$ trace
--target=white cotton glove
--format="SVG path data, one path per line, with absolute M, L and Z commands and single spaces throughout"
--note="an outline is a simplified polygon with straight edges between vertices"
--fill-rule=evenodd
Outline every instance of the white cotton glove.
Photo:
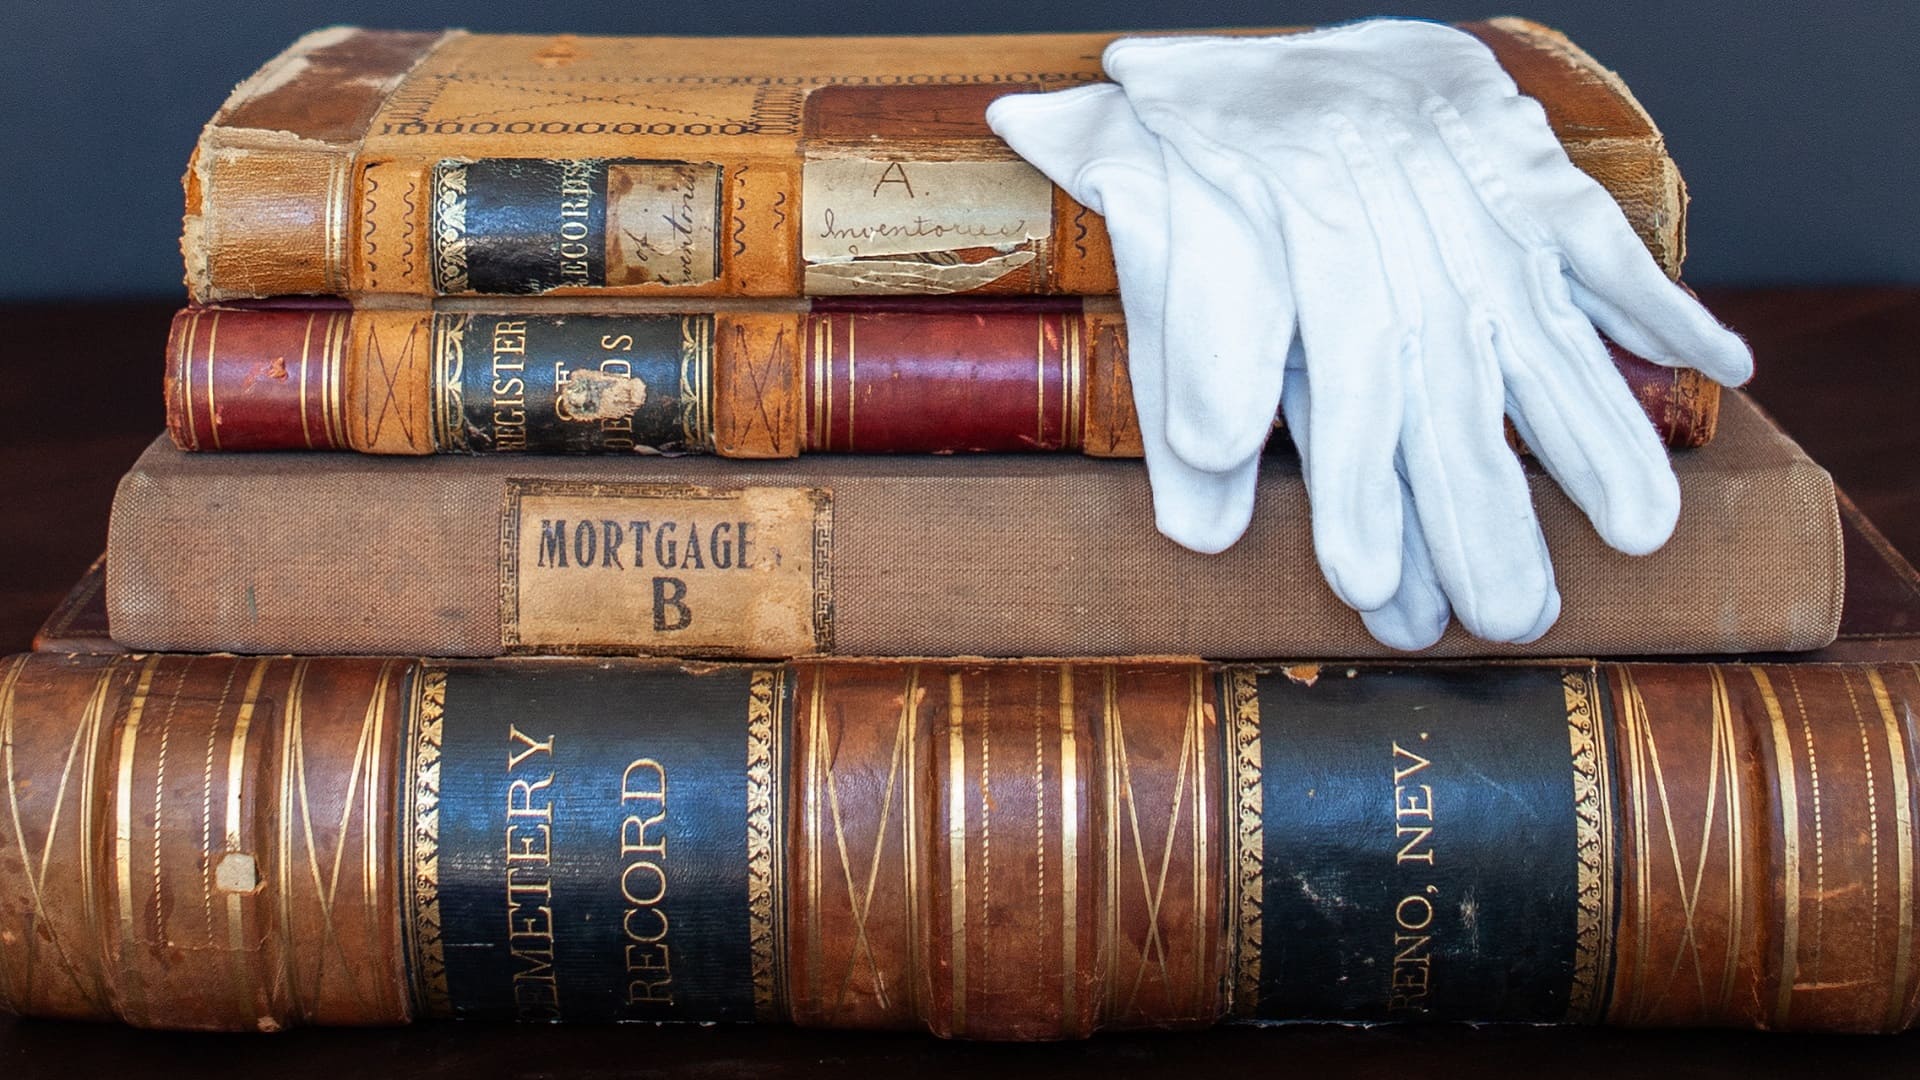
M 1692 365 L 1725 384 L 1745 381 L 1752 369 L 1746 346 L 1661 273 L 1608 193 L 1570 163 L 1536 102 L 1524 97 L 1477 38 L 1435 23 L 1381 20 L 1288 37 L 1121 39 L 1104 56 L 1140 121 L 1164 140 L 1171 217 L 1164 288 L 1166 445 L 1182 460 L 1215 473 L 1242 448 L 1248 414 L 1265 392 L 1288 334 L 1272 329 L 1296 311 L 1307 388 L 1293 398 L 1320 564 L 1340 598 L 1404 641 L 1430 636 L 1437 608 L 1427 584 L 1402 581 L 1427 571 L 1471 633 L 1498 642 L 1536 638 L 1557 616 L 1558 597 L 1522 470 L 1502 437 L 1502 412 L 1609 544 L 1632 555 L 1654 551 L 1669 537 L 1678 514 L 1679 489 L 1654 430 L 1611 364 L 1592 324 L 1655 363 Z M 1120 271 L 1130 324 L 1139 305 L 1127 292 L 1153 286 L 1152 275 Z M 1213 231 L 1229 227 L 1252 239 L 1223 243 Z
M 1272 384 L 1257 439 L 1237 438 L 1232 453 L 1217 449 L 1205 459 L 1213 469 L 1181 458 L 1168 447 L 1169 403 L 1192 395 L 1191 387 L 1169 384 L 1169 378 L 1206 375 L 1214 369 L 1190 363 L 1175 372 L 1167 371 L 1163 351 L 1163 306 L 1168 296 L 1169 238 L 1169 185 L 1159 140 L 1140 125 L 1117 85 L 1102 84 L 1048 94 L 1020 94 L 999 99 L 988 109 L 988 122 L 1015 150 L 1083 205 L 1103 214 L 1112 243 L 1128 327 L 1128 364 L 1159 530 L 1180 544 L 1208 554 L 1226 549 L 1244 532 L 1252 513 L 1259 452 L 1276 410 L 1282 364 L 1258 373 Z M 1247 261 L 1253 234 L 1241 232 L 1222 237 L 1222 259 Z M 1239 355 L 1227 359 L 1245 365 Z

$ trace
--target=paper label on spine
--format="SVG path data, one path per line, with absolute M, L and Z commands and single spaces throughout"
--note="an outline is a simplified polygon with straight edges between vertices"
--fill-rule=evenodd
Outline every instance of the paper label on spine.
M 1044 175 L 1023 161 L 923 162 L 877 159 L 824 158 L 807 161 L 803 171 L 803 257 L 808 264 L 843 262 L 857 258 L 922 254 L 990 247 L 1008 249 L 1051 234 L 1052 190 Z
M 832 643 L 831 558 L 831 495 L 820 489 L 761 488 L 717 489 L 682 485 L 510 480 L 501 529 L 501 628 L 503 648 L 517 652 L 626 651 L 657 654 L 780 657 L 830 651 Z

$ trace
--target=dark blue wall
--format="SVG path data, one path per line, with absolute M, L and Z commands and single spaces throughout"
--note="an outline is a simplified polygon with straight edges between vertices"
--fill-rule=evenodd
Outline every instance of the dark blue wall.
M 0 297 L 176 293 L 179 177 L 198 129 L 235 83 L 305 30 L 329 23 L 425 28 L 454 24 L 476 30 L 602 33 L 852 33 L 1141 28 L 1332 21 L 1381 12 L 1375 4 L 1044 0 L 830 4 L 780 0 L 656 3 L 553 0 L 537 5 L 486 0 L 416 0 L 408 4 L 349 0 L 184 4 L 131 0 L 11 5 L 5 23 L 7 60 L 0 68 L 0 119 L 6 135 L 0 226 L 11 256 L 0 263 Z M 1524 5 L 1402 4 L 1392 13 L 1462 20 L 1510 10 L 1557 26 L 1624 77 L 1663 128 L 1693 192 L 1689 278 L 1698 283 L 1920 282 L 1920 3 L 1903 0 L 1828 3 L 1534 0 Z

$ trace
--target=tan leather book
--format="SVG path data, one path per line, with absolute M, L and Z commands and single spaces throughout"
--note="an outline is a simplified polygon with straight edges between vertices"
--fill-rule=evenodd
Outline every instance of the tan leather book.
M 994 293 L 1111 294 L 1117 287 L 1101 219 L 1056 190 L 985 127 L 984 106 L 1003 92 L 1056 89 L 1100 80 L 1099 54 L 1114 33 L 890 38 L 632 38 L 392 32 L 335 27 L 306 36 L 238 87 L 203 132 L 185 177 L 184 253 L 188 286 L 196 303 L 286 294 L 332 294 L 388 303 L 471 294 L 676 297 Z M 1522 19 L 1464 24 L 1491 47 L 1524 92 L 1540 100 L 1573 161 L 1610 189 L 1661 266 L 1677 276 L 1684 253 L 1685 189 L 1654 124 L 1618 78 L 1556 32 Z
M 782 665 L 32 654 L 0 661 L 0 718 L 7 805 L 0 828 L 0 1010 L 178 1028 L 265 1031 L 310 1024 L 392 1024 L 440 1016 L 527 1020 L 767 1021 L 991 1039 L 1062 1039 L 1110 1029 L 1199 1027 L 1223 1020 L 1451 1020 L 1729 1026 L 1808 1031 L 1905 1031 L 1920 1017 L 1915 931 L 1918 664 L 1594 664 L 1217 666 L 1182 660 L 808 661 Z
M 120 485 L 110 524 L 106 602 L 113 638 L 135 649 L 468 656 L 558 652 L 783 657 L 812 654 L 1045 656 L 1198 655 L 1226 659 L 1325 655 L 1390 656 L 1325 585 L 1311 547 L 1307 501 L 1295 457 L 1279 452 L 1264 460 L 1254 523 L 1242 541 L 1218 557 L 1188 552 L 1154 532 L 1145 473 L 1137 463 L 1070 456 L 830 456 L 748 463 L 704 457 L 532 458 L 509 455 L 425 459 L 326 454 L 184 454 L 163 439 L 148 450 Z M 1635 559 L 1610 550 L 1544 474 L 1533 472 L 1534 495 L 1565 603 L 1557 626 L 1529 647 L 1491 645 L 1450 630 L 1433 655 L 1628 655 L 1814 649 L 1833 640 L 1842 607 L 1842 544 L 1832 479 L 1740 395 L 1729 394 L 1715 443 L 1675 457 L 1684 508 L 1675 536 L 1658 554 Z

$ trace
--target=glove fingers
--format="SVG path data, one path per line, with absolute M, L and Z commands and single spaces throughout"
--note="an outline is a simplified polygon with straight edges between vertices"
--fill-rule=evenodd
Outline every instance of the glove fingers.
M 1602 537 L 1619 549 L 1640 554 L 1658 547 L 1672 531 L 1679 495 L 1664 450 L 1588 321 L 1567 297 L 1553 243 L 1518 206 L 1506 205 L 1511 221 L 1499 216 L 1503 188 L 1483 177 L 1476 182 L 1474 145 L 1457 131 L 1448 153 L 1435 152 L 1408 138 L 1399 151 L 1407 171 L 1422 178 L 1414 190 L 1439 238 L 1438 257 L 1463 301 L 1475 305 L 1474 324 L 1491 330 L 1490 346 L 1510 412 L 1540 461 L 1595 524 Z M 1460 120 L 1442 103 L 1429 103 L 1426 110 L 1438 128 L 1460 128 Z M 1507 298 L 1506 304 L 1490 305 L 1490 298 Z
M 1109 83 L 1043 94 L 1015 93 L 996 99 L 986 109 L 987 122 L 1019 155 L 1087 207 L 1106 214 L 1099 176 L 1115 167 L 1132 170 L 1159 183 L 1162 172 L 1157 139 L 1139 123 L 1120 88 Z
M 1472 362 L 1444 368 L 1429 367 L 1424 358 L 1414 357 L 1401 459 L 1438 574 L 1457 616 L 1472 634 L 1492 641 L 1513 641 L 1532 631 L 1553 590 L 1552 571 L 1523 472 L 1504 436 L 1504 402 L 1490 326 L 1476 323 L 1457 326 L 1457 334 L 1432 334 L 1425 343 L 1427 349 L 1459 349 Z
M 1129 332 L 1129 368 L 1158 529 L 1179 544 L 1207 554 L 1224 550 L 1242 535 L 1251 517 L 1258 461 L 1254 456 L 1227 473 L 1198 470 L 1173 455 L 1165 440 L 1163 313 L 1168 244 L 1168 217 L 1163 169 L 1158 140 L 1138 123 L 1119 88 L 1107 84 L 1051 94 L 1007 96 L 988 107 L 988 123 L 1019 153 L 1080 202 L 1104 215 L 1114 251 Z
M 1163 150 L 1170 218 L 1166 285 L 1164 346 L 1168 443 L 1175 453 L 1197 468 L 1214 471 L 1228 470 L 1261 450 L 1269 436 L 1280 400 L 1285 361 L 1293 330 L 1292 295 L 1280 254 L 1278 228 L 1251 219 L 1229 195 L 1210 183 L 1170 147 Z
M 1410 496 L 1403 487 L 1403 558 L 1399 588 L 1387 603 L 1376 609 L 1360 613 L 1363 623 L 1375 638 L 1390 647 L 1406 651 L 1422 650 L 1437 642 L 1445 631 L 1451 612 Z
M 1282 212 L 1286 256 L 1297 301 L 1297 341 L 1313 383 L 1311 402 L 1300 411 L 1311 414 L 1311 452 L 1302 462 L 1313 505 L 1312 526 L 1318 558 L 1333 590 L 1350 606 L 1366 612 L 1387 603 L 1400 586 L 1403 517 L 1394 457 L 1404 412 L 1402 363 L 1420 313 L 1418 292 L 1392 279 L 1394 262 L 1383 255 L 1397 222 L 1376 222 L 1370 207 L 1385 206 L 1377 170 L 1361 181 L 1373 189 L 1371 199 L 1333 162 L 1302 154 L 1273 187 L 1273 199 Z M 1311 204 L 1299 202 L 1289 192 L 1311 191 Z
M 1695 367 L 1722 384 L 1738 385 L 1752 376 L 1752 356 L 1744 341 L 1720 323 L 1689 293 L 1666 277 L 1607 190 L 1569 161 L 1535 100 L 1517 97 L 1491 103 L 1472 117 L 1472 127 L 1449 107 L 1429 107 L 1438 130 L 1497 216 L 1522 231 L 1537 232 L 1564 256 L 1576 303 L 1596 325 L 1627 349 L 1661 365 Z
M 1611 547 L 1637 556 L 1655 551 L 1670 537 L 1679 513 L 1680 497 L 1677 480 L 1656 432 L 1588 322 L 1564 300 L 1540 313 L 1537 323 L 1520 318 L 1496 331 L 1495 346 L 1505 378 L 1511 420 L 1535 456 Z M 1538 273 L 1557 276 L 1557 264 L 1544 254 Z
M 1402 484 L 1399 494 L 1403 524 L 1401 565 L 1398 588 L 1382 606 L 1360 612 L 1363 623 L 1378 641 L 1402 651 L 1422 650 L 1440 639 L 1451 613 L 1419 528 L 1410 497 Z M 1299 453 L 1304 471 L 1312 457 L 1311 379 L 1296 363 L 1289 371 L 1283 400 L 1288 432 Z M 1315 496 L 1309 485 L 1310 502 Z M 1298 362 L 1298 349 L 1292 353 Z
M 1160 435 L 1148 436 L 1143 425 L 1143 445 L 1158 530 L 1174 542 L 1201 554 L 1214 554 L 1226 550 L 1244 534 L 1250 522 L 1255 499 L 1259 458 L 1257 454 L 1227 471 L 1213 472 L 1196 469 L 1172 453 Z

